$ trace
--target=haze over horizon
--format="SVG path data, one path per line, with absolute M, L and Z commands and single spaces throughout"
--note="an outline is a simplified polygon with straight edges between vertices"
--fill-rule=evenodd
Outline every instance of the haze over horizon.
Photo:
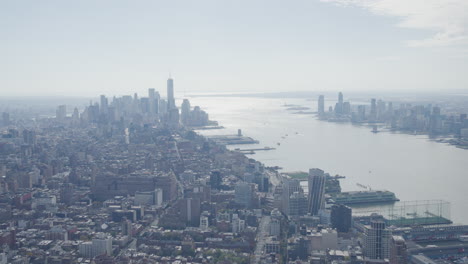
M 280 92 L 289 91 L 391 91 L 402 92 L 407 91 L 424 92 L 467 91 L 468 84 L 468 1 L 413 0 L 409 3 L 403 0 L 354 0 L 236 1 L 208 1 L 141 1 L 137 3 L 128 1 L 10 1 L 0 3 L 0 33 L 3 39 L 0 43 L 0 96 L 95 96 L 99 94 L 116 95 L 145 92 L 147 88 L 153 87 L 165 94 L 165 81 L 171 73 L 176 81 L 175 87 L 178 93 Z

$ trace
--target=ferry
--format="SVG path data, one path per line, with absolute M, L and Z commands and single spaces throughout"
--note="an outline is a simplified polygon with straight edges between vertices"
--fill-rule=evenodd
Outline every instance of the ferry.
M 353 204 L 380 203 L 384 203 L 400 201 L 396 197 L 394 193 L 389 191 L 384 191 L 370 190 L 368 191 L 362 191 L 342 192 L 337 194 L 333 196 L 333 199 L 336 203 L 348 205 Z

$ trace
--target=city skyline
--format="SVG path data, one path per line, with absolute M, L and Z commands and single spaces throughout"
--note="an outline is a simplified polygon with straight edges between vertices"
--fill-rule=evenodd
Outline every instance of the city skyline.
M 239 112 L 213 109 L 210 100 L 202 101 L 184 99 L 180 106 L 174 101 L 174 79 L 167 79 L 167 99 L 162 99 L 155 88 L 147 88 L 147 94 L 107 98 L 105 94 L 82 110 L 74 108 L 72 116 L 67 115 L 67 104 L 58 104 L 55 116 L 28 117 L 34 106 L 27 111 L 12 109 L 2 113 L 0 147 L 0 158 L 5 164 L 0 170 L 3 175 L 0 181 L 0 215 L 5 222 L 0 229 L 2 250 L 0 258 L 4 263 L 21 263 L 26 260 L 40 263 L 81 259 L 95 263 L 139 263 L 173 260 L 196 263 L 218 263 L 221 256 L 244 263 L 311 263 L 313 259 L 320 259 L 322 263 L 368 263 L 409 264 L 420 260 L 432 264 L 442 255 L 445 260 L 462 260 L 468 247 L 465 243 L 468 226 L 462 204 L 466 198 L 462 189 L 443 190 L 441 185 L 432 183 L 441 174 L 413 173 L 415 168 L 425 167 L 432 172 L 431 163 L 419 158 L 425 151 L 405 157 L 412 165 L 402 165 L 397 155 L 418 145 L 414 139 L 392 150 L 388 140 L 405 135 L 389 133 L 383 146 L 362 143 L 378 138 L 366 126 L 346 126 L 352 130 L 361 130 L 362 140 L 350 137 L 359 144 L 354 148 L 341 141 L 350 130 L 329 124 L 336 122 L 378 124 L 383 129 L 416 129 L 424 132 L 449 135 L 463 143 L 468 137 L 467 118 L 463 112 L 447 113 L 442 109 L 455 110 L 450 106 L 414 105 L 408 102 L 390 102 L 372 98 L 367 112 L 365 105 L 352 105 L 344 92 L 335 93 L 336 105 L 324 110 L 325 96 L 318 96 L 318 103 L 305 99 L 289 99 L 317 107 L 317 112 L 290 112 L 312 108 L 290 103 L 276 104 L 278 99 L 256 98 L 255 105 L 268 104 L 254 111 L 247 103 L 252 97 L 236 103 L 246 114 L 239 115 L 244 121 L 247 115 L 259 134 L 252 138 L 253 128 L 246 123 L 236 127 L 247 128 L 249 136 L 244 136 L 240 128 L 235 135 L 225 133 L 236 123 L 229 117 L 220 123 L 211 119 L 202 107 L 218 116 Z M 454 182 L 460 176 L 465 181 L 463 164 L 453 159 L 462 159 L 467 152 L 459 153 L 452 147 L 453 158 L 435 158 L 435 169 L 444 171 Z M 351 190 L 348 182 L 357 180 L 351 170 L 340 167 L 347 164 L 367 169 L 367 162 L 387 161 L 368 172 L 358 174 L 360 191 Z M 283 165 L 287 161 L 298 160 L 310 171 L 284 170 Z M 262 132 L 262 124 L 266 121 L 291 120 L 293 125 L 268 126 L 268 133 Z M 269 136 L 274 136 L 275 148 L 254 146 L 265 142 Z M 462 172 L 451 175 L 445 162 L 452 161 Z M 299 146 L 282 158 L 281 151 L 286 149 L 298 139 Z M 419 186 L 411 184 L 411 178 L 422 177 L 427 184 Z M 214 98 L 223 107 L 230 105 L 228 97 Z M 387 165 L 388 156 L 398 165 L 395 173 Z M 279 158 L 267 159 L 257 152 L 269 152 Z M 306 128 L 300 124 L 320 122 L 320 127 Z M 333 166 L 323 166 L 318 156 L 324 156 Z M 255 116 L 266 110 L 267 117 L 256 121 Z M 309 145 L 308 140 L 315 138 L 324 144 Z M 424 162 L 423 167 L 412 162 L 418 159 Z M 343 259 L 346 254 L 360 262 Z M 337 169 L 342 170 L 346 175 L 332 173 Z M 420 247 L 427 242 L 436 244 L 429 247 Z M 447 195 L 451 193 L 448 200 L 436 200 Z M 353 155 L 349 150 L 357 150 L 360 155 Z M 431 155 L 438 155 L 437 150 L 431 149 Z M 316 118 L 300 119 L 311 114 Z M 330 127 L 326 133 L 321 133 L 322 128 Z M 452 205 L 456 216 L 451 217 Z M 406 178 L 405 169 L 412 176 Z
M 136 1 L 120 0 L 40 1 L 26 0 L 0 2 L 0 115 L 0 264 L 50 263 L 131 264 L 162 263 L 245 264 L 468 264 L 468 217 L 466 188 L 468 181 L 468 74 L 468 0 L 264 0 Z

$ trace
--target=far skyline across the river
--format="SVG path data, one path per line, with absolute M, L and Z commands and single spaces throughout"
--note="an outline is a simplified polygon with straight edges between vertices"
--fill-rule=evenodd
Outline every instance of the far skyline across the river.
M 171 72 L 181 93 L 198 93 L 308 91 L 312 90 L 349 93 L 353 91 L 423 91 L 429 92 L 462 91 L 468 88 L 467 18 L 468 3 L 463 0 L 446 2 L 437 0 L 414 1 L 378 0 L 372 2 L 361 0 L 345 1 L 341 0 L 247 1 L 140 1 L 136 3 L 128 1 L 97 2 L 93 1 L 49 1 L 4 2 L 0 4 L 0 33 L 5 41 L 0 41 L 0 96 L 94 96 L 98 94 L 117 95 L 128 94 L 142 87 L 149 88 L 164 83 Z

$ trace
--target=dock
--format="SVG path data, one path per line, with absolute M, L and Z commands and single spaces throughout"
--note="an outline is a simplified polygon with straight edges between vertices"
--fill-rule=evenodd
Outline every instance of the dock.
M 240 135 L 219 135 L 217 136 L 208 136 L 207 138 L 213 141 L 218 144 L 225 145 L 231 145 L 250 144 L 259 144 L 259 140 L 254 140 L 253 138 Z
M 242 152 L 246 152 L 261 151 L 275 150 L 277 148 L 265 147 L 263 148 L 259 148 L 243 149 L 234 149 L 237 151 Z

